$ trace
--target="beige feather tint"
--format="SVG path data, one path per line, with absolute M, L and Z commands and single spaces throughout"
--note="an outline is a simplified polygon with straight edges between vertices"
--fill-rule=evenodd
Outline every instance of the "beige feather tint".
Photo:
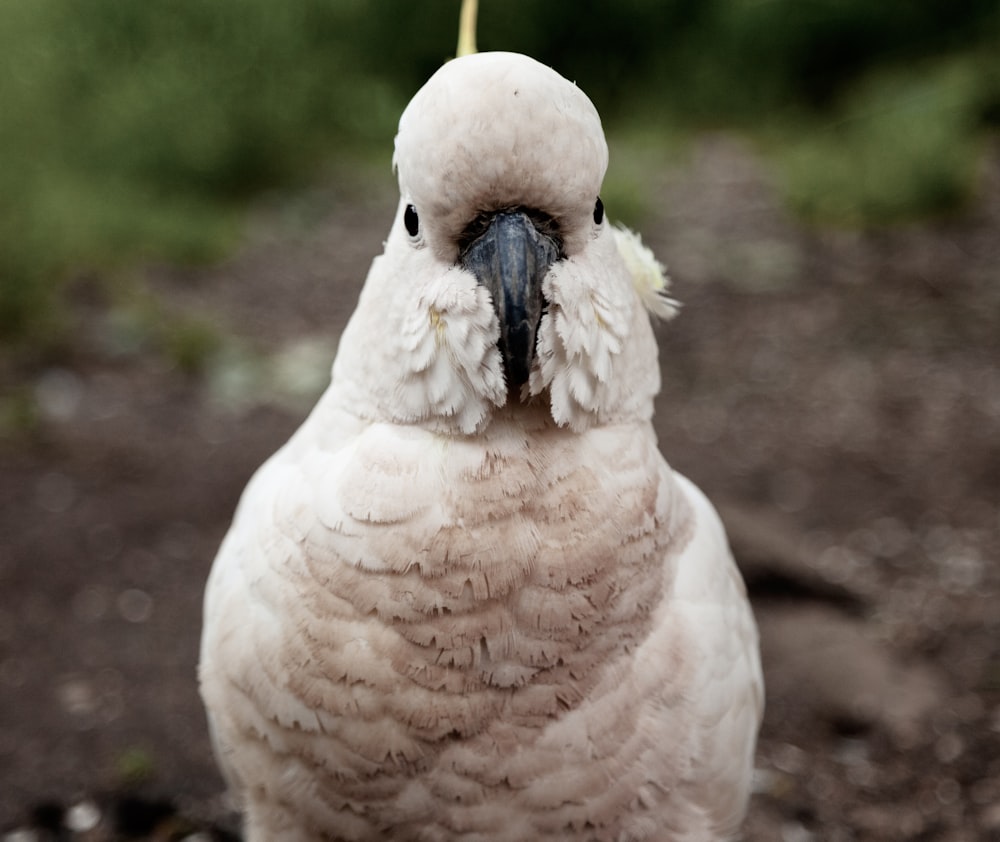
M 735 834 L 746 807 L 762 694 L 755 625 L 721 525 L 706 498 L 662 460 L 650 420 L 659 383 L 656 346 L 647 310 L 668 315 L 663 269 L 635 236 L 613 230 L 594 209 L 608 155 L 598 115 L 583 92 L 551 70 L 519 54 L 479 53 L 449 61 L 414 98 L 401 119 L 395 152 L 402 200 L 383 255 L 375 259 L 337 355 L 330 388 L 296 434 L 252 478 L 214 564 L 207 588 L 199 677 L 219 762 L 244 812 L 247 842 L 282 840 L 719 840 Z M 557 233 L 560 251 L 539 285 L 545 303 L 527 381 L 511 390 L 499 349 L 499 305 L 462 261 L 469 228 L 478 218 L 523 207 Z

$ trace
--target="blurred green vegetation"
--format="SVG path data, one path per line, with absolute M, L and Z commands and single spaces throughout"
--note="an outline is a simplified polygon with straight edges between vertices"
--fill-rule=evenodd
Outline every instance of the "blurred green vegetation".
M 453 52 L 459 0 L 412 3 L 387 0 L 8 0 L 0 9 L 0 338 L 57 336 L 61 328 L 58 301 L 66 278 L 86 270 L 105 272 L 146 259 L 197 261 L 220 256 L 234 243 L 248 201 L 265 189 L 299 185 L 377 161 L 387 171 L 395 122 L 409 95 Z M 793 206 L 812 217 L 864 225 L 947 209 L 969 194 L 981 142 L 1000 115 L 1000 5 L 994 0 L 629 0 L 617 2 L 481 0 L 479 49 L 521 50 L 553 66 L 592 95 L 610 130 L 641 138 L 641 145 L 707 128 L 734 128 L 754 135 L 773 160 Z M 176 352 L 194 367 L 211 338 L 196 325 Z M 634 217 L 644 206 L 636 174 L 625 168 L 619 195 L 636 195 L 623 210 Z

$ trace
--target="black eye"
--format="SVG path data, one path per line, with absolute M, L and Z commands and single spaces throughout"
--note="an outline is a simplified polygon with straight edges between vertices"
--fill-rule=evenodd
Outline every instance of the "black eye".
M 419 223 L 417 211 L 413 204 L 408 204 L 404 213 L 404 224 L 407 231 L 411 237 L 416 237 L 419 230 Z
M 598 197 L 595 205 L 593 214 L 594 222 L 599 225 L 601 224 L 604 218 L 604 206 L 602 200 Z

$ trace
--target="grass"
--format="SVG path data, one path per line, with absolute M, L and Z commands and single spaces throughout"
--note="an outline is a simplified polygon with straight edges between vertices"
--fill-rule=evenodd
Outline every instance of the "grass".
M 380 79 L 357 69 L 349 30 L 343 26 L 347 5 L 310 2 L 287 4 L 234 0 L 121 3 L 114 0 L 9 0 L 0 13 L 0 112 L 0 191 L 8 200 L 0 214 L 0 337 L 28 336 L 30 342 L 59 327 L 52 316 L 68 277 L 88 268 L 106 269 L 158 257 L 181 262 L 208 261 L 226 252 L 238 235 L 248 201 L 268 186 L 306 182 L 333 152 L 348 158 L 375 136 L 391 138 L 390 115 L 400 106 Z
M 878 75 L 852 91 L 837 110 L 835 120 L 809 121 L 794 130 L 778 128 L 765 145 L 775 162 L 790 204 L 799 214 L 811 220 L 861 226 L 898 221 L 947 211 L 959 205 L 971 192 L 980 158 L 983 135 L 976 127 L 991 94 L 975 61 L 938 64 L 917 74 L 893 72 Z
M 452 51 L 458 3 L 413 4 L 397 0 L 301 0 L 283 4 L 265 0 L 7 0 L 0 8 L 0 303 L 0 346 L 55 344 L 66 331 L 65 294 L 69 280 L 84 272 L 108 273 L 149 260 L 189 263 L 214 260 L 231 249 L 242 231 L 247 206 L 265 190 L 304 187 L 333 165 L 348 169 L 388 152 L 397 116 L 411 93 Z M 646 174 L 690 135 L 706 127 L 736 128 L 757 137 L 777 168 L 792 207 L 810 219 L 869 225 L 947 209 L 968 195 L 983 134 L 1000 120 L 1000 61 L 994 48 L 1000 15 L 987 0 L 967 0 L 945 20 L 929 6 L 908 17 L 904 0 L 873 6 L 860 0 L 772 0 L 768 4 L 710 2 L 544 4 L 514 0 L 483 4 L 481 47 L 523 50 L 560 69 L 592 95 L 618 144 L 604 199 L 614 217 L 636 225 L 657 197 Z M 180 365 L 198 369 L 205 332 L 185 330 L 174 351 Z

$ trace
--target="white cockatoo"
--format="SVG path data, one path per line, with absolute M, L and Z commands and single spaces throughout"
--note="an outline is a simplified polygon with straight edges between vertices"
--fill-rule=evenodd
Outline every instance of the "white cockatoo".
M 297 433 L 252 478 L 210 574 L 199 676 L 219 763 L 242 806 L 248 842 L 324 840 L 720 840 L 734 835 L 746 809 L 763 695 L 756 627 L 720 521 L 702 493 L 666 465 L 650 422 L 659 381 L 657 349 L 648 311 L 669 312 L 662 269 L 635 237 L 608 226 L 598 194 L 609 156 L 599 117 L 588 97 L 554 71 L 520 54 L 478 53 L 449 61 L 417 93 L 401 117 L 394 154 L 402 199 L 383 254 L 375 260 L 340 345 L 329 388 Z

